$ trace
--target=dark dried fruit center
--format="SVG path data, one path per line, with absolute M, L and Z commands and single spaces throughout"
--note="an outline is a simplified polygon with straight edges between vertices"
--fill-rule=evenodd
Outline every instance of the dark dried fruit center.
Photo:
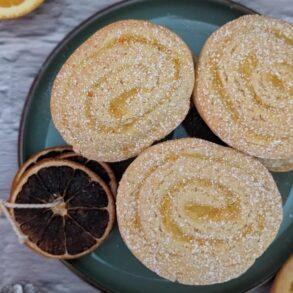
M 67 215 L 67 205 L 62 198 L 62 201 L 60 203 L 53 207 L 51 209 L 54 215 L 59 215 L 63 216 Z
M 107 194 L 101 185 L 97 182 L 91 180 L 87 173 L 79 169 L 74 169 L 68 166 L 55 166 L 43 168 L 35 174 L 29 177 L 27 181 L 22 187 L 16 198 L 16 203 L 24 203 L 28 204 L 41 203 L 50 203 L 60 199 L 60 203 L 52 208 L 34 209 L 14 209 L 15 220 L 18 222 L 23 233 L 42 250 L 54 255 L 71 254 L 78 254 L 92 247 L 104 234 L 109 221 L 108 202 L 108 198 Z

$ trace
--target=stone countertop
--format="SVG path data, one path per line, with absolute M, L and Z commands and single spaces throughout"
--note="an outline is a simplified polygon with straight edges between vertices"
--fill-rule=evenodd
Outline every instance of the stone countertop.
M 17 169 L 17 141 L 20 116 L 28 90 L 42 63 L 58 42 L 62 40 L 65 35 L 82 21 L 105 6 L 120 1 L 114 0 L 85 0 L 81 1 L 63 0 L 47 0 L 39 9 L 27 16 L 20 19 L 0 22 L 0 99 L 1 103 L 0 114 L 0 199 L 5 199 L 8 195 L 11 181 Z M 97 290 L 81 280 L 64 266 L 60 261 L 46 260 L 18 243 L 16 237 L 6 219 L 2 216 L 0 220 L 0 292 L 52 292 L 56 293 L 71 292 L 97 292 Z M 241 3 L 261 13 L 288 20 L 293 22 L 293 2 L 289 0 L 237 0 Z M 268 291 L 270 283 L 252 291 L 259 293 Z M 10 284 L 21 284 L 12 286 Z

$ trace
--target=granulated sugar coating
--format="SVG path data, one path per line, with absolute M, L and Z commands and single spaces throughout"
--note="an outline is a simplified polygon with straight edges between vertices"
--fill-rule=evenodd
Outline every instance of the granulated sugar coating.
M 194 67 L 191 53 L 187 46 L 176 34 L 165 28 L 146 21 L 132 20 L 126 20 L 110 24 L 97 32 L 76 50 L 63 66 L 54 82 L 51 101 L 51 110 L 54 123 L 67 143 L 72 144 L 75 151 L 90 159 L 101 161 L 120 161 L 136 155 L 154 142 L 164 137 L 178 126 L 184 119 L 189 109 L 191 96 L 194 84 Z
M 225 25 L 218 30 L 207 40 L 199 58 L 194 99 L 197 109 L 212 131 L 230 146 L 254 156 L 265 159 L 279 160 L 269 162 L 268 167 L 280 168 L 289 170 L 293 168 L 293 71 L 293 24 L 263 16 L 251 15 L 244 16 Z
M 204 285 L 224 282 L 237 277 L 246 271 L 267 248 L 275 238 L 282 219 L 282 206 L 281 197 L 271 175 L 259 161 L 232 149 L 194 138 L 188 138 L 165 142 L 148 148 L 130 165 L 124 174 L 119 186 L 117 198 L 117 214 L 120 233 L 129 249 L 147 267 L 162 277 L 185 284 Z

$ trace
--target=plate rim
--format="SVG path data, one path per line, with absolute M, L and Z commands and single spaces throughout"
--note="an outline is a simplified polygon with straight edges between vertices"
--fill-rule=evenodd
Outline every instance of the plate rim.
M 77 25 L 62 38 L 52 50 L 43 62 L 33 81 L 25 98 L 20 118 L 17 143 L 17 158 L 18 166 L 20 166 L 24 160 L 24 155 L 23 151 L 24 139 L 25 125 L 35 89 L 37 85 L 42 78 L 43 74 L 52 60 L 64 46 L 65 43 L 71 39 L 92 20 L 100 17 L 112 11 L 117 10 L 125 6 L 141 2 L 141 3 L 150 1 L 148 0 L 120 0 L 118 2 L 105 6 L 94 13 Z M 112 293 L 111 289 L 106 289 L 102 284 L 84 273 L 68 261 L 64 260 L 60 260 L 62 264 L 82 280 L 93 287 L 102 291 Z M 258 12 L 242 4 L 229 0 L 208 0 L 208 2 L 221 4 L 232 9 L 235 9 L 244 13 L 245 14 L 259 14 Z M 279 270 L 280 266 L 268 276 L 241 292 L 247 292 L 264 284 L 270 280 L 276 273 Z

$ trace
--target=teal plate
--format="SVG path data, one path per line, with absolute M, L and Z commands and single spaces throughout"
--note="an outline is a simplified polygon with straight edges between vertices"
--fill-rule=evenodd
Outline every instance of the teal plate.
M 31 88 L 24 109 L 20 128 L 19 143 L 19 163 L 25 161 L 32 154 L 46 147 L 63 144 L 64 142 L 52 124 L 49 105 L 51 88 L 55 77 L 61 67 L 72 52 L 97 30 L 106 25 L 117 20 L 130 18 L 143 19 L 148 19 L 158 24 L 165 25 L 173 30 L 183 38 L 194 52 L 198 54 L 206 38 L 221 25 L 242 15 L 254 12 L 240 5 L 225 1 L 183 0 L 178 1 L 156 0 L 144 1 L 146 0 L 122 2 L 98 12 L 75 29 L 60 43 L 48 58 L 42 67 Z M 273 174 L 283 198 L 284 214 L 284 220 L 276 240 L 245 274 L 236 279 L 225 283 L 208 286 L 187 286 L 173 283 L 159 277 L 147 269 L 134 257 L 123 243 L 116 225 L 109 237 L 101 247 L 94 252 L 80 259 L 63 262 L 77 274 L 98 288 L 113 292 L 210 292 L 244 292 L 261 284 L 273 276 L 278 269 L 292 252 L 293 242 L 293 194 L 292 190 L 293 172 Z M 188 136 L 195 136 L 221 143 L 210 131 L 193 108 L 183 123 L 165 139 L 170 139 Z M 119 179 L 130 161 L 126 161 L 112 165 Z

